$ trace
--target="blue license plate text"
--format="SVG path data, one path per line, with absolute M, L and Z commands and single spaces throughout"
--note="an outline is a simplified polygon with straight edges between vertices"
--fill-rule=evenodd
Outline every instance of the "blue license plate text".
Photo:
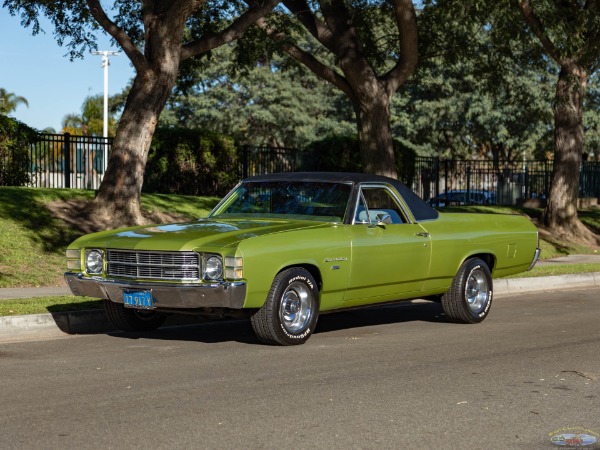
M 125 307 L 141 309 L 154 309 L 153 299 L 150 291 L 124 291 L 124 305 Z

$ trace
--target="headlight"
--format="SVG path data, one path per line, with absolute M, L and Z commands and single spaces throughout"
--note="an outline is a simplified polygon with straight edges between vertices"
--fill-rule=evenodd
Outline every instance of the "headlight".
M 103 269 L 103 255 L 102 251 L 98 250 L 87 250 L 85 254 L 85 264 L 87 273 L 92 274 L 100 274 Z
M 209 256 L 205 257 L 203 267 L 203 278 L 206 280 L 217 280 L 222 278 L 223 272 L 223 265 L 222 260 L 220 256 L 212 255 L 213 256 Z

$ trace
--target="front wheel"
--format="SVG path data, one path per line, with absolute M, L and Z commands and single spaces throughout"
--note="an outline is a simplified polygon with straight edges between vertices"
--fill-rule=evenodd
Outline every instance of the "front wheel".
M 134 309 L 126 308 L 122 304 L 113 302 L 110 300 L 104 300 L 104 308 L 108 318 L 113 325 L 120 330 L 129 332 L 136 331 L 151 331 L 156 329 L 162 325 L 166 319 L 166 315 L 155 311 L 138 310 Z
M 318 297 L 319 293 L 315 279 L 308 271 L 302 268 L 290 268 L 279 273 L 275 278 L 264 305 L 251 317 L 251 324 L 258 339 L 263 343 L 279 345 L 297 345 L 306 342 L 314 330 L 317 322 L 319 309 Z
M 473 258 L 467 260 L 462 264 L 453 280 L 452 284 L 449 290 L 442 296 L 441 301 L 446 316 L 451 320 L 463 323 L 478 323 L 484 320 L 487 316 L 491 307 L 493 292 L 493 283 L 491 273 L 487 264 L 481 258 Z

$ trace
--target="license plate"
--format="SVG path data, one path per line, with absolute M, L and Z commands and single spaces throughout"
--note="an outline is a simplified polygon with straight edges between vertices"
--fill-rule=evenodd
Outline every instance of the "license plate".
M 124 291 L 124 306 L 128 308 L 147 309 L 154 309 L 153 299 L 150 291 Z

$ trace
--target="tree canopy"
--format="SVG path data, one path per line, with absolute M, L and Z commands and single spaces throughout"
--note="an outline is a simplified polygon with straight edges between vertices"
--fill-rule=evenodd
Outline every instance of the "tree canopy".
M 342 91 L 352 103 L 356 119 L 363 167 L 366 172 L 397 177 L 390 123 L 390 102 L 393 95 L 416 70 L 418 58 L 418 36 L 416 10 L 411 0 L 367 1 L 320 0 L 316 1 L 296 0 L 284 0 L 282 4 L 288 9 L 258 21 L 259 26 L 279 48 L 322 79 L 332 84 Z
M 73 58 L 96 47 L 94 33 L 101 29 L 112 37 L 132 63 L 136 74 L 118 126 L 107 168 L 96 197 L 90 207 L 90 213 L 107 227 L 144 223 L 140 210 L 140 196 L 148 153 L 158 119 L 175 85 L 181 62 L 205 55 L 213 49 L 239 38 L 247 28 L 273 9 L 278 2 L 274 0 L 265 0 L 249 6 L 240 1 L 223 2 L 208 0 L 176 0 L 168 2 L 157 0 L 145 0 L 141 2 L 122 0 L 114 1 L 107 10 L 99 0 L 52 1 L 36 0 L 5 0 L 3 4 L 14 15 L 20 15 L 23 25 L 31 26 L 34 34 L 39 31 L 39 15 L 50 18 L 58 44 L 67 46 Z
M 504 57 L 509 64 L 541 70 L 556 70 L 557 75 L 552 102 L 549 98 L 553 113 L 553 150 L 554 170 L 548 204 L 543 215 L 543 223 L 568 239 L 578 236 L 592 243 L 595 239 L 577 218 L 577 202 L 579 186 L 579 171 L 584 145 L 584 107 L 588 83 L 600 66 L 600 4 L 594 0 L 570 0 L 558 2 L 550 0 L 512 0 L 508 2 L 496 2 L 481 0 L 466 3 L 459 0 L 433 0 L 425 2 L 425 13 L 430 15 L 430 22 L 433 36 L 443 34 L 444 23 L 451 23 L 452 27 L 445 41 L 435 38 L 430 42 L 437 42 L 437 47 L 446 49 L 446 55 L 469 57 L 478 46 L 467 31 L 476 27 L 489 33 L 491 45 L 485 51 L 493 61 L 500 61 Z M 498 75 L 506 72 L 506 65 L 499 64 L 497 70 L 483 70 L 481 76 L 494 84 Z
M 284 68 L 284 61 L 277 56 L 239 67 L 234 54 L 236 48 L 229 46 L 224 46 L 212 52 L 210 60 L 198 66 L 181 81 L 160 117 L 163 125 L 208 129 L 233 136 L 238 143 L 245 145 L 303 148 L 313 141 L 329 135 L 344 135 L 356 133 L 356 126 L 353 120 L 352 106 L 343 94 L 299 65 Z

